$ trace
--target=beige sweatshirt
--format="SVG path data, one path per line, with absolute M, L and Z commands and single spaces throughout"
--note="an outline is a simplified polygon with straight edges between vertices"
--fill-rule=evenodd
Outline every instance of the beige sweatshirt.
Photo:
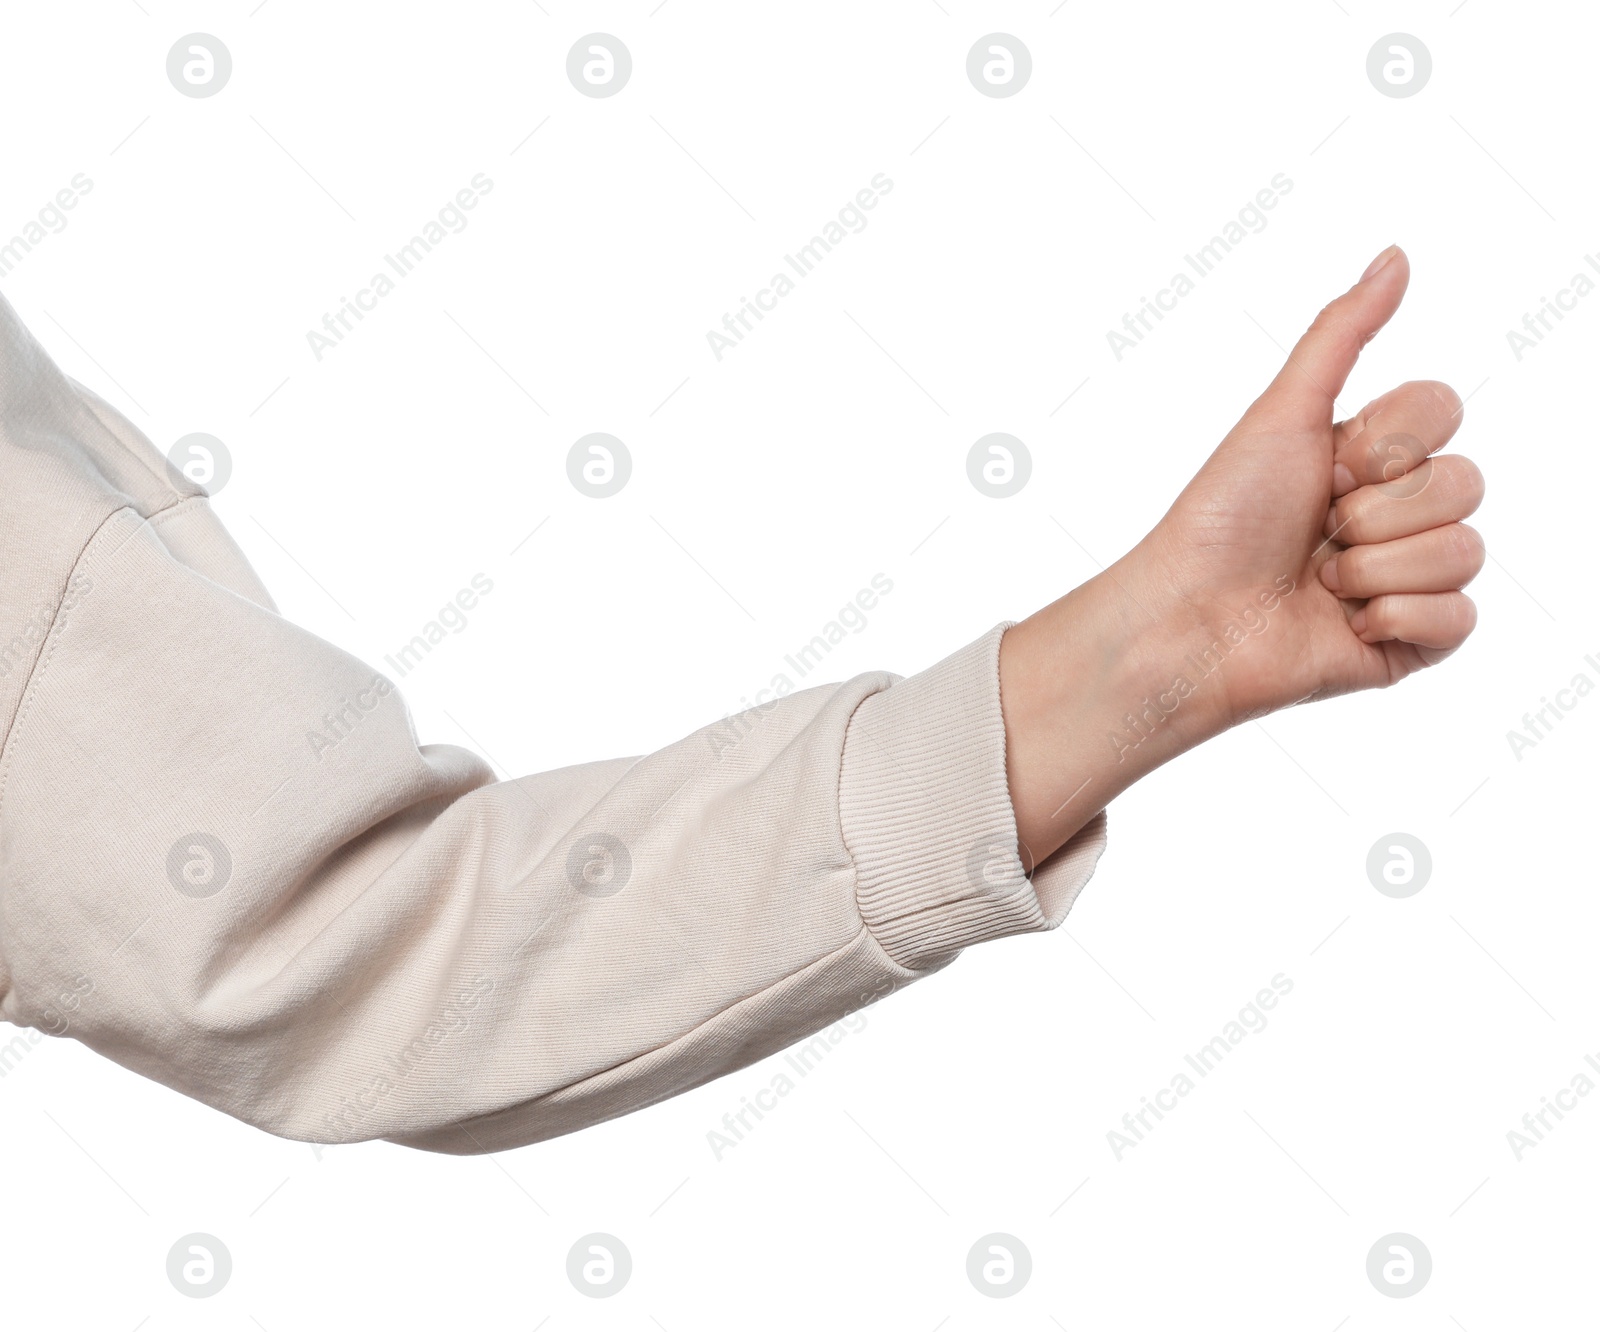
M 650 756 L 605 760 L 499 783 L 478 756 L 448 745 L 420 745 L 398 690 L 377 671 L 284 619 L 198 488 L 173 470 L 129 420 L 59 371 L 0 297 L 0 1019 L 80 1041 L 123 1065 L 272 1133 L 318 1143 L 380 1138 L 447 1153 L 491 1152 L 551 1137 L 642 1107 L 742 1067 L 943 966 L 968 944 L 1060 923 L 1105 846 L 1103 813 L 1028 879 L 1016 854 L 996 665 L 1002 625 L 908 679 L 879 671 L 798 692 L 732 719 L 715 723 Z M 344 719 L 337 745 L 311 741 L 329 714 Z

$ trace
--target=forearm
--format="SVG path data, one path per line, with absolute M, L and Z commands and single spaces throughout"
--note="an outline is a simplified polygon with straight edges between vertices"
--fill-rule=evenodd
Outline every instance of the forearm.
M 994 633 L 904 682 L 881 672 L 795 693 L 636 760 L 616 759 L 495 784 L 482 761 L 449 746 L 418 746 L 402 701 L 372 669 L 186 567 L 163 545 L 161 517 L 124 509 L 107 524 L 73 571 L 92 591 L 56 616 L 0 767 L 9 849 L 1 900 L 0 1016 L 40 1026 L 61 995 L 86 988 L 69 1033 L 121 1063 L 251 1123 L 291 1138 L 339 1142 L 381 1137 L 448 1152 L 498 1150 L 573 1130 L 652 1103 L 773 1053 L 940 966 L 968 944 L 1049 924 L 1015 861 L 973 857 L 1013 837 L 1003 764 Z
M 12 555 L 0 584 L 0 624 L 22 627 L 0 665 L 0 1019 L 72 1037 L 134 1069 L 262 1128 L 319 1142 L 382 1137 L 453 1153 L 496 1150 L 565 1132 L 652 1103 L 774 1052 L 944 964 L 971 943 L 1057 924 L 1091 872 L 1104 841 L 1095 827 L 1030 883 L 1016 855 L 997 670 L 1003 624 L 905 680 L 882 671 L 776 698 L 642 758 L 607 760 L 497 783 L 484 762 L 452 746 L 420 745 L 400 696 L 380 673 L 283 619 L 200 495 L 125 418 L 60 375 L 0 299 L 0 542 Z
M 1141 572 L 1142 555 L 1139 550 L 1008 630 L 1002 640 L 998 665 L 1006 736 L 1006 766 L 1017 826 L 1019 856 L 1030 870 L 1053 854 L 1123 790 L 1162 764 L 1229 726 L 1229 698 L 1221 678 L 1203 676 L 1190 662 L 1210 645 L 1198 629 L 1184 630 L 1188 618 L 1177 611 L 1167 590 L 1151 585 Z

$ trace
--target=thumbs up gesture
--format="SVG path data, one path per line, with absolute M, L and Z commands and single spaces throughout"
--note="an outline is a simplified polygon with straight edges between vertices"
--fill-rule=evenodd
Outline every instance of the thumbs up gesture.
M 1364 347 L 1399 309 L 1409 280 L 1409 261 L 1396 246 L 1378 256 L 1355 285 L 1325 307 L 1290 353 L 1282 369 L 1189 484 L 1148 540 L 1174 572 L 1176 589 L 1202 628 L 1219 614 L 1236 617 L 1255 589 L 1275 588 L 1281 593 L 1259 651 L 1239 653 L 1218 676 L 1228 709 L 1240 719 L 1295 702 L 1390 684 L 1443 659 L 1463 643 L 1476 624 L 1475 606 L 1461 589 L 1480 571 L 1486 555 L 1482 538 L 1464 522 L 1484 498 L 1484 479 L 1465 456 L 1438 453 L 1454 436 L 1462 420 L 1462 401 L 1448 385 L 1429 381 L 1407 382 L 1373 400 L 1348 419 L 1334 420 L 1334 404 Z M 1282 596 L 1284 574 L 1295 590 Z
M 1483 567 L 1485 544 L 1466 522 L 1484 497 L 1484 477 L 1466 457 L 1440 453 L 1462 423 L 1462 401 L 1445 383 L 1412 381 L 1386 392 L 1346 419 L 1336 419 L 1336 402 L 1364 347 L 1399 309 L 1409 280 L 1409 261 L 1397 246 L 1379 254 L 1354 286 L 1323 308 L 1276 375 L 1147 536 L 1101 575 L 1006 632 L 1000 650 L 1001 693 L 1008 742 L 1007 765 L 1025 863 L 1043 859 L 1117 793 L 1161 762 L 1240 722 L 1289 705 L 1391 684 L 1452 654 L 1474 630 L 1477 611 L 1462 589 Z

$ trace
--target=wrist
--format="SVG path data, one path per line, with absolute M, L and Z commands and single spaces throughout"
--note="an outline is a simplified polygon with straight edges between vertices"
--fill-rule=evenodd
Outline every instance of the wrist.
M 1156 767 L 1233 725 L 1238 720 L 1221 679 L 1198 669 L 1209 642 L 1206 628 L 1172 588 L 1170 579 L 1152 576 L 1138 547 L 1101 574 L 1008 630 L 1000 643 L 1000 686 L 1007 741 L 1007 774 L 1017 821 L 1020 855 L 1030 869 L 1062 845 L 1123 790 Z

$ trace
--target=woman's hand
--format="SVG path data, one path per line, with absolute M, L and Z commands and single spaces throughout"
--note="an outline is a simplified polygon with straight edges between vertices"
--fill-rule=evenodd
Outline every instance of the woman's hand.
M 1463 523 L 1484 497 L 1484 480 L 1474 464 L 1457 454 L 1434 458 L 1460 425 L 1462 402 L 1446 384 L 1412 381 L 1381 396 L 1348 420 L 1334 422 L 1334 403 L 1363 348 L 1399 307 L 1410 276 L 1406 256 L 1393 246 L 1377 258 L 1357 284 L 1325 308 L 1293 349 L 1285 366 L 1210 457 L 1153 531 L 1106 572 L 1007 632 L 1001 644 L 1000 671 L 1011 789 L 1024 865 L 1043 860 L 1123 789 L 1162 762 L 1239 722 L 1294 703 L 1390 684 L 1451 654 L 1474 629 L 1476 609 L 1462 590 L 1485 561 L 1482 539 Z

